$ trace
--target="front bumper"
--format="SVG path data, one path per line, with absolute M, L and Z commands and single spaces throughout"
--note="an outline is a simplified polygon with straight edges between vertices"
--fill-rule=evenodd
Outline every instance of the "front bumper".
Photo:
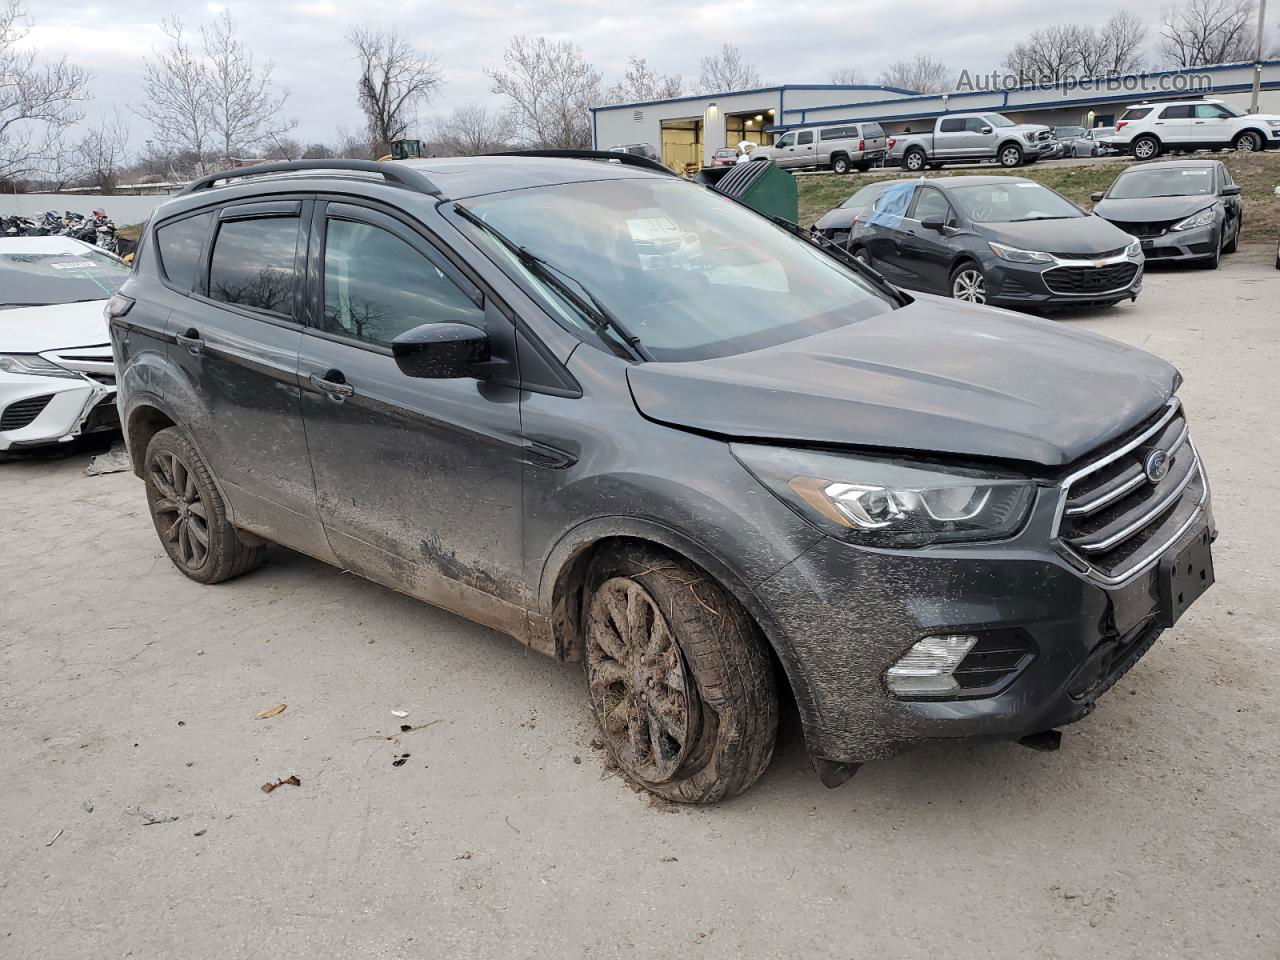
M 758 588 L 802 665 L 814 708 L 806 723 L 806 738 L 813 755 L 843 764 L 884 758 L 927 740 L 950 738 L 1016 739 L 1075 721 L 1090 713 L 1098 699 L 1151 647 L 1162 631 L 1159 561 L 1119 585 L 1108 585 L 1076 569 L 1042 539 L 1057 504 L 1055 488 L 1043 488 L 1025 532 L 1005 543 L 920 551 L 869 551 L 827 537 Z M 944 633 L 1017 638 L 1032 655 L 1004 681 L 965 699 L 905 700 L 888 693 L 883 672 L 920 638 Z M 1190 538 L 1214 531 L 1208 491 L 1187 530 L 1163 555 L 1171 555 Z
M 0 430 L 0 452 L 70 441 L 80 435 L 119 428 L 119 417 L 116 409 L 114 384 L 104 384 L 88 379 L 16 375 L 0 372 L 0 422 L 10 428 Z
M 1017 264 L 992 256 L 983 265 L 987 286 L 987 299 L 990 304 L 1016 308 L 1022 306 L 1086 306 L 1111 303 L 1134 298 L 1142 291 L 1144 261 L 1127 261 L 1136 264 L 1137 269 L 1129 279 L 1103 280 L 1093 285 L 1087 284 L 1078 292 L 1063 292 L 1067 286 L 1049 275 L 1051 271 L 1065 269 L 1057 264 Z M 1089 271 L 1089 267 L 1071 267 L 1066 269 Z M 1116 267 L 1124 260 L 1107 261 Z
M 1160 236 L 1141 240 L 1144 255 L 1148 261 L 1191 261 L 1212 258 L 1220 247 L 1220 225 L 1213 225 L 1180 231 L 1169 231 Z

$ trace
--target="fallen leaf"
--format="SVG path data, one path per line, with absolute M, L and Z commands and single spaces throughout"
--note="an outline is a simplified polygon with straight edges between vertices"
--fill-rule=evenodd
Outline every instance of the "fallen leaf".
M 261 786 L 262 791 L 269 794 L 277 788 L 283 785 L 301 786 L 301 780 L 295 775 L 291 775 L 290 777 L 279 780 L 273 783 L 266 783 Z
M 255 720 L 259 720 L 269 718 L 276 716 L 283 712 L 288 707 L 284 702 L 259 711 L 255 716 Z
M 393 761 L 392 766 L 397 767 L 404 765 L 410 757 L 410 753 L 405 753 Z

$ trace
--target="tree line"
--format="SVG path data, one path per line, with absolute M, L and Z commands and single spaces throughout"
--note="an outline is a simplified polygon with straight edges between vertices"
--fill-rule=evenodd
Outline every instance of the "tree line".
M 499 62 L 486 71 L 494 104 L 467 103 L 445 115 L 423 116 L 446 82 L 445 70 L 436 55 L 394 28 L 363 24 L 346 35 L 356 75 L 352 97 L 361 119 L 356 129 L 339 128 L 331 142 L 299 143 L 296 120 L 288 115 L 289 91 L 275 83 L 273 63 L 259 59 L 241 37 L 229 10 L 191 31 L 175 16 L 161 21 L 163 42 L 144 59 L 137 101 L 84 127 L 91 75 L 65 58 L 47 59 L 23 43 L 32 23 L 21 0 L 0 0 L 0 184 L 39 180 L 45 187 L 77 184 L 109 188 L 123 178 L 173 180 L 247 160 L 383 156 L 395 140 L 420 137 L 437 155 L 474 155 L 509 148 L 580 148 L 591 146 L 591 107 L 764 87 L 758 68 L 732 43 L 699 60 L 697 78 L 659 73 L 641 56 L 629 56 L 620 78 L 609 84 L 576 43 L 539 36 L 511 37 Z M 1130 12 L 1119 11 L 1101 26 L 1064 22 L 1035 30 L 1011 48 L 1000 65 L 1019 80 L 1039 82 L 1127 73 L 1160 66 L 1184 68 L 1254 59 L 1255 0 L 1186 0 L 1166 10 L 1154 29 Z M 888 64 L 875 78 L 880 85 L 925 93 L 953 90 L 958 72 L 925 51 Z M 844 67 L 829 75 L 834 84 L 870 83 L 858 67 Z M 138 151 L 132 123 L 143 125 L 146 149 Z

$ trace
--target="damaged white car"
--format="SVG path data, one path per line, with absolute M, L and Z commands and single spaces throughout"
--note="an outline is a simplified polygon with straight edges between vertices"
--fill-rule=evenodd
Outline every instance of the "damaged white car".
M 116 257 L 86 243 L 65 237 L 0 238 L 0 452 L 70 441 L 80 435 L 119 428 L 115 399 L 115 370 L 102 308 L 129 274 L 129 266 Z

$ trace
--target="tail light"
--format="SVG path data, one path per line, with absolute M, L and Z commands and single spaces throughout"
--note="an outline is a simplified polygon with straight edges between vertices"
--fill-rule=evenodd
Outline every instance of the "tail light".
M 104 316 L 109 323 L 113 319 L 125 316 L 130 310 L 135 302 L 133 299 L 117 292 L 108 301 L 104 311 Z
M 865 144 L 865 140 L 860 139 L 858 149 L 860 152 L 866 150 Z
M 1115 129 L 1118 131 L 1123 128 L 1127 125 L 1128 121 L 1124 120 L 1121 120 L 1117 122 Z
M 891 150 L 893 149 L 896 143 L 896 138 L 889 138 L 887 142 L 887 148 Z

